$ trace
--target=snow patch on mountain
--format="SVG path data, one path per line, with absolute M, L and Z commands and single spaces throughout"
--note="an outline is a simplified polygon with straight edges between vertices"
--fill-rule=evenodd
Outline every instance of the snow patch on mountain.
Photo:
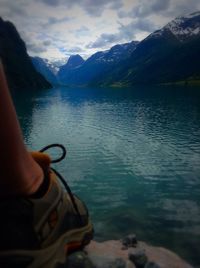
M 178 17 L 170 22 L 165 26 L 161 29 L 156 31 L 148 36 L 147 38 L 152 37 L 156 38 L 161 36 L 167 31 L 171 32 L 179 41 L 183 41 L 191 37 L 196 36 L 199 34 L 200 34 L 200 12 L 196 12 L 185 16 L 179 17 Z
M 174 35 L 181 41 L 184 39 L 182 38 L 186 38 L 197 35 L 200 33 L 200 12 L 196 12 L 182 17 L 179 17 L 167 24 L 164 28 L 165 29 L 169 30 Z
M 131 55 L 131 54 L 136 48 L 139 42 L 137 41 L 131 41 L 133 42 L 123 44 L 119 44 L 112 47 L 111 49 L 99 52 L 98 52 L 91 57 L 91 59 L 93 58 L 97 62 L 104 62 L 106 63 L 117 62 Z

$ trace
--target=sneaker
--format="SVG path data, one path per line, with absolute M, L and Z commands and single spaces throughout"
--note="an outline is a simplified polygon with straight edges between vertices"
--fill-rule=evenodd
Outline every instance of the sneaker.
M 44 174 L 48 174 L 48 189 L 42 197 L 34 196 L 27 198 L 21 198 L 17 197 L 9 200 L 3 200 L 0 204 L 0 211 L 3 216 L 0 220 L 0 268 L 51 268 L 60 267 L 59 265 L 65 263 L 67 254 L 75 250 L 80 249 L 89 243 L 93 236 L 93 227 L 90 221 L 87 208 L 83 202 L 76 196 L 72 194 L 66 182 L 59 173 L 49 166 L 49 162 L 54 163 L 63 159 L 66 153 L 65 148 L 57 144 L 63 151 L 63 156 L 59 159 L 51 161 L 49 156 L 43 152 L 56 145 L 51 145 L 42 150 L 42 152 L 32 153 L 33 157 L 40 165 L 43 168 Z M 62 181 L 66 189 L 66 192 L 60 184 L 58 178 Z

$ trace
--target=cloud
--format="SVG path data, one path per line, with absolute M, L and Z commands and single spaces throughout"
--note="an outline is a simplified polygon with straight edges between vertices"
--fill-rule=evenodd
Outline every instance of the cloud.
M 78 53 L 83 52 L 83 49 L 77 46 L 76 46 L 70 48 L 62 47 L 60 45 L 59 49 L 61 53 L 62 52 L 67 54 L 74 53 Z
M 51 40 L 45 40 L 44 42 L 43 40 L 43 45 L 46 46 L 50 46 L 51 44 Z
M 137 19 L 135 20 L 134 20 L 130 23 L 126 25 L 122 24 L 123 23 L 118 22 L 120 26 L 119 26 L 118 30 L 119 31 L 114 34 L 110 34 L 104 33 L 99 36 L 94 42 L 89 42 L 91 43 L 87 44 L 86 48 L 102 48 L 107 47 L 112 44 L 116 44 L 117 42 L 130 41 L 134 40 L 135 38 L 136 33 L 143 31 L 144 32 L 148 32 L 150 33 L 156 29 L 155 25 L 150 21 L 146 19 Z
M 154 23 L 149 20 L 145 19 L 139 19 L 141 18 L 134 20 L 130 23 L 126 25 L 120 23 L 119 22 L 120 26 L 119 30 L 124 37 L 125 38 L 132 38 L 134 35 L 135 34 L 142 31 L 151 33 L 152 31 L 156 30 Z
M 185 0 L 150 0 L 152 1 L 146 0 L 140 0 L 139 4 L 135 5 L 131 10 L 132 11 L 123 10 L 123 9 L 118 11 L 118 14 L 119 18 L 143 18 L 148 17 L 153 15 L 158 16 L 169 17 L 167 18 L 172 19 L 175 17 L 199 10 L 200 8 L 200 2 L 195 0 L 189 0 L 191 1 Z
M 59 18 L 55 17 L 49 17 L 47 20 L 47 22 L 40 24 L 45 27 L 46 27 L 58 24 L 65 22 L 71 21 L 73 19 L 70 17 L 63 17 Z
M 165 16 L 172 17 L 172 18 L 175 17 L 187 14 L 200 10 L 200 2 L 195 0 L 189 0 L 191 1 L 183 0 L 179 1 L 177 0 L 173 0 L 175 1 L 171 1 L 171 5 L 170 6 L 166 12 Z
M 0 13 L 3 15 L 5 15 L 11 19 L 14 17 L 18 17 L 20 16 L 27 17 L 28 15 L 26 9 L 27 3 L 22 0 L 14 1 L 10 1 L 0 0 L 1 8 Z
M 43 53 L 47 51 L 47 47 L 46 49 L 43 43 L 27 43 L 26 45 L 28 52 L 33 53 L 37 53 L 35 54 L 42 53 Z
M 68 8 L 71 8 L 75 6 L 78 6 L 91 16 L 100 16 L 106 8 L 115 10 L 121 8 L 123 5 L 123 1 L 121 0 L 77 0 L 37 0 L 38 2 L 42 2 L 42 3 L 53 7 L 58 6 L 64 6 Z
M 45 4 L 52 6 L 57 6 L 62 2 L 59 0 L 36 0 L 39 2 L 43 2 Z
M 100 48 L 105 47 L 110 44 L 120 41 L 121 39 L 120 33 L 112 34 L 110 34 L 104 33 L 100 35 L 96 40 L 97 41 L 91 42 L 85 47 L 88 48 Z
M 69 53 L 74 53 L 74 54 L 78 53 L 83 52 L 83 49 L 79 47 L 75 46 L 76 47 L 73 47 L 65 50 Z
M 64 57 L 71 54 L 79 53 L 82 55 L 87 55 L 94 53 L 98 50 L 106 49 L 118 43 L 128 42 L 134 40 L 141 40 L 153 31 L 162 27 L 168 22 L 178 16 L 193 12 L 200 9 L 200 1 L 196 0 L 123 0 L 28 0 L 0 0 L 0 15 L 5 19 L 13 22 L 26 44 L 29 52 L 42 57 Z
M 137 7 L 133 8 L 130 14 L 132 17 L 136 17 L 143 18 L 149 16 L 153 14 L 157 14 L 167 10 L 170 6 L 170 0 L 154 0 L 150 1 L 144 0 L 140 2 L 140 3 Z

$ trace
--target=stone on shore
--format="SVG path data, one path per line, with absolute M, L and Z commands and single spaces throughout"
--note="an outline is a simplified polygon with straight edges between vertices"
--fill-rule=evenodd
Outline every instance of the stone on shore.
M 137 246 L 131 247 L 124 249 L 123 246 L 122 241 L 116 240 L 109 240 L 111 241 L 100 242 L 92 241 L 84 250 L 93 264 L 95 268 L 135 268 L 139 267 L 150 268 L 192 268 L 192 266 L 182 259 L 176 254 L 169 250 L 161 247 L 155 247 L 141 241 L 137 242 Z M 134 259 L 133 255 L 136 256 Z

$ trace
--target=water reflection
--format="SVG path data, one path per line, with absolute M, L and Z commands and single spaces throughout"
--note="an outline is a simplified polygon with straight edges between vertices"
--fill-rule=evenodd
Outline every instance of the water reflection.
M 68 149 L 68 159 L 57 167 L 66 177 L 73 189 L 78 194 L 87 202 L 95 225 L 97 239 L 118 238 L 130 232 L 136 232 L 140 239 L 145 239 L 156 244 L 161 244 L 175 250 L 180 254 L 195 263 L 200 263 L 199 243 L 200 239 L 200 170 L 199 166 L 200 152 L 200 90 L 193 88 L 144 88 L 140 87 L 131 89 L 77 89 L 63 88 L 25 94 L 22 98 L 19 94 L 15 100 L 20 121 L 22 125 L 26 142 L 31 148 L 38 149 L 49 143 L 57 142 L 65 144 Z

